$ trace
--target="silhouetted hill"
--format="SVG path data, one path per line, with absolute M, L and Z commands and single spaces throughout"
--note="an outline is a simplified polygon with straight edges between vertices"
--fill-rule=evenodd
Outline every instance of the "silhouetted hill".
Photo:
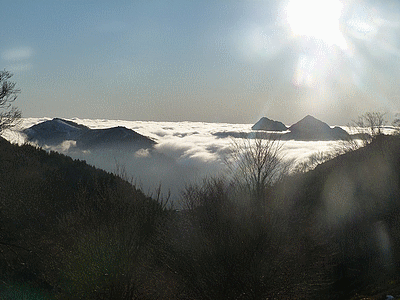
M 152 147 L 155 143 L 154 141 L 132 130 L 121 126 L 116 127 L 103 129 L 91 129 L 82 133 L 77 140 L 76 146 L 81 149 L 105 148 L 112 147 L 125 147 L 144 148 L 148 148 Z
M 38 197 L 35 210 L 42 206 L 45 209 L 50 209 L 54 206 L 67 206 L 67 210 L 61 209 L 55 212 L 62 214 L 72 207 L 81 188 L 89 195 L 99 188 L 111 189 L 126 188 L 132 196 L 142 199 L 146 198 L 140 190 L 135 190 L 126 182 L 114 175 L 89 165 L 84 161 L 78 160 L 74 160 L 70 157 L 53 151 L 47 152 L 41 149 L 28 145 L 24 145 L 20 146 L 11 144 L 4 139 L 0 139 L 0 176 L 3 178 L 1 186 L 1 194 L 3 198 L 16 203 L 22 203 L 29 200 L 25 197 Z
M 304 205 L 305 210 L 311 213 L 317 209 L 335 209 L 331 216 L 336 220 L 333 221 L 343 224 L 350 221 L 354 221 L 353 217 L 366 216 L 366 212 L 376 215 L 390 211 L 393 205 L 398 206 L 400 202 L 393 201 L 400 193 L 400 136 L 389 136 L 383 135 L 375 138 L 371 144 L 361 148 L 336 157 L 317 166 L 314 170 L 304 173 L 294 175 L 276 190 L 278 194 L 282 192 L 300 206 Z M 296 194 L 290 195 L 290 191 Z M 362 212 L 356 210 L 368 210 Z
M 123 267 L 132 266 L 133 257 L 137 263 L 148 242 L 157 232 L 158 224 L 165 217 L 165 209 L 161 203 L 149 197 L 128 182 L 115 175 L 88 165 L 86 163 L 55 152 L 47 152 L 29 145 L 14 145 L 0 137 L 0 253 L 0 298 L 13 299 L 27 293 L 36 299 L 53 299 L 56 292 L 75 298 L 82 293 L 88 292 L 83 298 L 90 298 L 94 290 L 90 288 L 86 291 L 82 291 L 82 285 L 97 279 L 99 272 L 104 276 L 106 270 L 112 276 L 119 276 Z M 116 281 L 122 282 L 126 275 Z M 118 264 L 116 257 L 124 263 Z M 60 125 L 67 126 L 72 124 L 65 123 Z M 81 272 L 80 265 L 85 271 Z
M 55 118 L 35 125 L 23 131 L 26 135 L 28 140 L 36 142 L 41 146 L 45 145 L 54 146 L 61 144 L 63 141 L 70 140 L 76 141 L 76 147 L 81 150 L 101 148 L 107 148 L 130 147 L 135 149 L 142 148 L 151 148 L 155 143 L 153 140 L 138 133 L 130 129 L 120 126 L 112 128 L 100 129 L 91 129 L 83 125 L 71 121 Z
M 257 123 L 252 126 L 252 130 L 256 130 L 275 131 L 286 131 L 287 129 L 287 127 L 281 122 L 272 120 L 265 117 L 262 117 Z
M 323 264 L 332 268 L 325 267 L 325 275 L 331 278 L 330 294 L 344 300 L 362 290 L 366 293 L 376 293 L 380 284 L 387 288 L 394 288 L 382 283 L 389 278 L 397 278 L 400 272 L 400 136 L 378 136 L 371 144 L 357 150 L 337 157 L 318 166 L 313 171 L 295 175 L 276 186 L 273 198 L 283 210 L 282 214 L 295 221 L 294 234 L 304 240 L 312 240 L 316 243 L 308 251 L 316 251 L 307 263 L 310 274 L 317 274 Z M 369 286 L 374 286 L 374 290 L 368 290 Z
M 327 124 L 309 115 L 303 118 L 303 119 L 289 127 L 290 133 L 285 134 L 283 138 L 285 139 L 304 140 L 325 140 L 348 139 L 350 135 L 344 130 L 339 127 L 334 127 L 333 129 Z
M 225 138 L 229 136 L 237 138 L 255 138 L 287 140 L 312 141 L 325 140 L 348 140 L 352 137 L 344 130 L 336 125 L 333 129 L 327 124 L 309 115 L 306 116 L 306 117 L 288 128 L 282 123 L 278 121 L 274 121 L 267 118 L 261 118 L 256 124 L 252 126 L 252 130 L 260 130 L 257 132 L 253 132 L 249 134 L 241 132 L 226 131 L 222 132 L 214 132 L 213 135 L 221 138 Z M 356 135 L 353 135 L 353 138 L 360 138 Z M 274 131 L 272 132 L 262 132 L 264 131 Z M 291 132 L 282 132 L 288 130 Z
M 42 122 L 24 130 L 23 132 L 27 135 L 28 140 L 32 141 L 36 141 L 40 145 L 57 145 L 61 143 L 66 140 L 76 140 L 82 133 L 90 130 L 90 128 L 80 124 L 71 121 L 65 120 L 58 118 L 54 118 L 54 119 Z

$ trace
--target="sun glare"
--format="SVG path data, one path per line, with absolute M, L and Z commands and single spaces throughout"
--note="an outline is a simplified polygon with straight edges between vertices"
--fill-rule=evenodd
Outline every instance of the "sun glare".
M 347 48 L 346 42 L 340 30 L 340 18 L 342 14 L 343 4 L 338 0 L 327 0 L 323 1 L 319 0 L 290 0 L 286 7 L 286 21 L 293 35 L 303 37 L 319 39 L 329 45 L 336 45 L 343 49 Z

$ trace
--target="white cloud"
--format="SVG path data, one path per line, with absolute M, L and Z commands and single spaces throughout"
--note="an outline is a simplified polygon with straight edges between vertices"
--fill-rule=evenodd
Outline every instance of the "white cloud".
M 151 157 L 150 153 L 148 149 L 141 149 L 137 151 L 136 151 L 134 155 L 135 158 L 138 158 Z
M 156 140 L 157 144 L 154 152 L 141 150 L 129 155 L 118 152 L 118 157 L 99 153 L 87 153 L 79 154 L 76 150 L 74 143 L 65 143 L 53 149 L 72 155 L 76 158 L 83 159 L 92 164 L 110 171 L 115 171 L 116 160 L 122 165 L 126 167 L 127 175 L 140 180 L 143 184 L 144 190 L 153 190 L 151 183 L 157 184 L 161 182 L 165 191 L 172 190 L 175 199 L 179 198 L 179 192 L 184 188 L 185 184 L 209 175 L 216 175 L 225 171 L 223 160 L 233 140 L 231 137 L 221 138 L 213 134 L 219 132 L 243 132 L 250 133 L 251 124 L 238 124 L 191 122 L 165 122 L 143 121 L 105 120 L 82 119 L 73 118 L 74 122 L 85 125 L 91 128 L 106 128 L 118 126 L 123 126 Z M 282 147 L 284 158 L 288 160 L 294 160 L 298 163 L 307 159 L 311 154 L 321 151 L 332 151 L 336 142 L 328 141 L 314 141 L 310 142 L 298 141 L 284 141 Z M 24 118 L 20 128 L 27 128 L 50 118 Z M 21 137 L 6 136 L 11 140 Z
M 61 145 L 53 146 L 48 146 L 46 145 L 42 148 L 55 151 L 60 152 L 62 153 L 67 152 L 73 148 L 77 147 L 76 146 L 76 141 L 72 140 L 65 140 L 65 141 L 60 144 Z
M 31 47 L 25 46 L 26 47 L 22 47 L 12 48 L 7 50 L 3 52 L 1 56 L 3 60 L 14 62 L 15 61 L 19 61 L 28 59 L 32 56 L 34 52 L 32 48 Z
M 91 128 L 107 128 L 117 126 L 124 126 L 144 135 L 157 140 L 156 151 L 177 160 L 185 165 L 197 165 L 199 168 L 201 163 L 218 165 L 233 141 L 231 137 L 219 138 L 212 134 L 218 132 L 250 132 L 251 124 L 204 123 L 202 122 L 165 122 L 143 121 L 106 120 L 84 119 L 72 118 L 74 122 L 85 125 Z M 285 159 L 301 161 L 304 160 L 312 154 L 319 151 L 332 151 L 337 142 L 329 141 L 311 141 L 309 142 L 288 140 L 290 141 L 283 141 L 282 149 Z M 26 128 L 49 119 L 50 118 L 25 118 L 21 127 Z M 144 153 L 137 153 L 138 156 L 143 156 Z

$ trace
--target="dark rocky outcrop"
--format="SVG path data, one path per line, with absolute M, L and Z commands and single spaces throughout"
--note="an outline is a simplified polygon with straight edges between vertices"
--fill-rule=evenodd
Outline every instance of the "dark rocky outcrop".
M 275 121 L 267 118 L 266 117 L 262 117 L 257 123 L 252 126 L 252 130 L 256 130 L 275 131 L 285 131 L 288 129 L 287 128 L 283 123 L 279 121 Z

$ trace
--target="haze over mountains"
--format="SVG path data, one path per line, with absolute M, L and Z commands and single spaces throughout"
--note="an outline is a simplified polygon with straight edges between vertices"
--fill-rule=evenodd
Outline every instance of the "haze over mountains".
M 78 149 L 85 150 L 100 147 L 113 147 L 126 146 L 134 148 L 152 148 L 157 143 L 152 139 L 142 135 L 131 129 L 121 126 L 99 129 L 92 129 L 87 126 L 68 120 L 58 118 L 54 118 L 26 128 L 22 131 L 26 136 L 28 141 L 34 142 L 41 146 L 44 145 L 55 146 L 69 140 L 74 140 Z M 264 117 L 251 127 L 252 130 L 257 130 L 279 132 L 285 132 L 280 137 L 285 140 L 300 140 L 304 141 L 311 140 L 333 140 L 349 138 L 349 134 L 344 130 L 336 125 L 334 128 L 312 116 L 308 115 L 296 123 L 288 127 L 281 122 L 272 120 Z M 181 134 L 182 137 L 186 136 Z
M 288 130 L 279 132 L 275 131 L 251 130 L 252 124 L 209 123 L 195 122 L 164 122 L 78 119 L 67 120 L 56 118 L 32 118 L 24 119 L 21 126 L 22 136 L 10 136 L 9 139 L 22 143 L 26 140 L 33 142 L 48 150 L 54 150 L 78 159 L 84 160 L 93 165 L 111 172 L 115 171 L 118 166 L 124 166 L 128 175 L 142 183 L 145 191 L 154 190 L 155 185 L 162 184 L 164 192 L 171 190 L 177 198 L 186 183 L 199 180 L 205 176 L 217 174 L 225 170 L 224 158 L 231 149 L 233 138 L 271 137 L 271 134 L 277 134 L 282 142 L 282 152 L 285 159 L 299 162 L 303 161 L 312 154 L 321 151 L 331 151 L 340 140 L 333 134 L 336 129 L 310 116 L 305 118 L 292 126 L 293 132 Z
M 254 130 L 272 131 L 279 132 L 288 131 L 280 137 L 285 140 L 329 140 L 348 139 L 350 136 L 346 131 L 336 125 L 333 129 L 327 124 L 319 120 L 312 116 L 308 115 L 302 119 L 289 127 L 287 127 L 281 122 L 268 119 L 264 117 L 259 120 L 252 128 Z

